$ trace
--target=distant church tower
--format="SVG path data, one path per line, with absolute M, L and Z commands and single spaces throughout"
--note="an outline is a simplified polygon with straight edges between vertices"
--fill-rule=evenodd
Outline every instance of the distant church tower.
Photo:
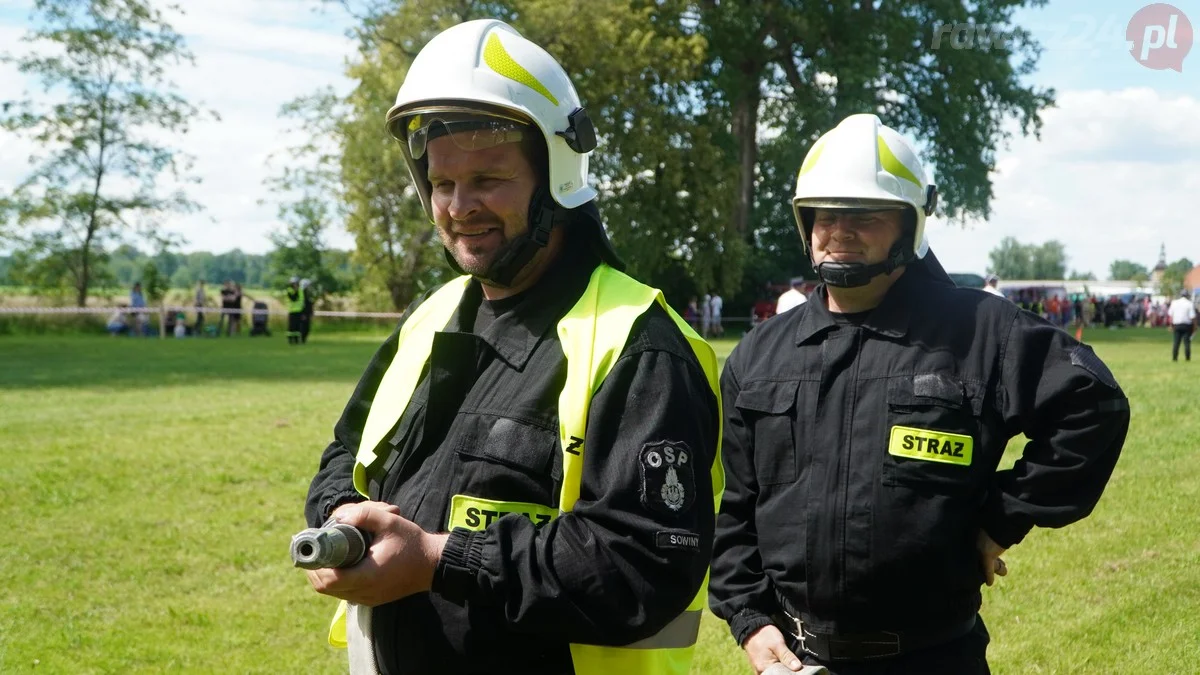
M 1150 279 L 1154 287 L 1158 287 L 1162 279 L 1162 277 L 1167 267 L 1165 249 L 1165 244 L 1162 244 L 1160 248 L 1160 254 L 1158 262 L 1151 272 Z

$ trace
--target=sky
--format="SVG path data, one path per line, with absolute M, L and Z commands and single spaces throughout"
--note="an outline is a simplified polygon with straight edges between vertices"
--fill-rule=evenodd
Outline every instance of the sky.
M 926 231 L 932 247 L 949 271 L 985 273 L 989 254 L 1005 236 L 1036 245 L 1056 239 L 1067 247 L 1068 268 L 1106 278 L 1112 260 L 1129 259 L 1152 268 L 1163 245 L 1169 262 L 1185 256 L 1200 263 L 1200 221 L 1191 195 L 1200 194 L 1200 55 L 1192 53 L 1190 21 L 1200 22 L 1200 1 L 1175 0 L 1179 15 L 1171 32 L 1167 8 L 1122 0 L 1051 0 L 1046 7 L 1021 10 L 1016 22 L 1032 31 L 1044 50 L 1029 84 L 1056 89 L 1057 105 L 1044 111 L 1040 138 L 1018 136 L 999 150 L 993 178 L 994 199 L 989 220 L 958 225 L 931 218 Z M 345 93 L 353 84 L 342 74 L 355 46 L 345 33 L 350 21 L 335 8 L 310 0 L 194 0 L 169 19 L 195 56 L 195 65 L 173 69 L 170 77 L 189 101 L 218 113 L 221 120 L 199 120 L 175 146 L 195 158 L 193 173 L 203 181 L 190 189 L 191 197 L 205 206 L 203 213 L 172 218 L 167 229 L 184 237 L 183 250 L 268 252 L 270 234 L 282 228 L 262 183 L 281 169 L 278 160 L 268 162 L 295 142 L 278 116 L 280 105 L 326 86 Z M 8 190 L 27 173 L 32 146 L 0 131 L 0 193 Z M 20 50 L 19 38 L 29 27 L 30 0 L 0 0 L 0 51 Z M 0 100 L 39 91 L 9 66 L 0 64 Z M 942 35 L 937 49 L 981 48 L 983 29 Z M 327 243 L 342 249 L 354 245 L 347 233 L 334 232 Z M 381 101 L 381 116 L 391 102 Z

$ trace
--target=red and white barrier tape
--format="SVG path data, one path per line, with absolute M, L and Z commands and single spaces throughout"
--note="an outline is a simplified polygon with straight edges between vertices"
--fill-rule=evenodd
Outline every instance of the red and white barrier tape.
M 6 307 L 0 306 L 0 315 L 38 314 L 57 315 L 88 314 L 110 314 L 118 311 L 124 314 L 158 314 L 162 312 L 184 313 L 223 314 L 284 316 L 289 312 L 276 310 L 244 309 L 232 309 L 209 307 L 190 307 L 176 306 L 135 308 L 129 307 Z M 325 317 L 400 319 L 402 313 L 337 311 L 314 311 L 314 316 Z
M 8 307 L 0 306 L 0 315 L 42 314 L 51 315 L 94 314 L 109 314 L 119 311 L 124 314 L 158 314 L 162 312 L 184 313 L 193 314 L 198 311 L 206 315 L 213 314 L 224 314 L 286 316 L 289 312 L 278 310 L 232 309 L 209 307 L 192 307 L 176 306 L 136 308 L 128 307 Z M 392 312 L 329 311 L 319 310 L 314 312 L 314 316 L 321 317 L 391 319 L 399 320 L 404 314 Z M 718 321 L 722 323 L 749 322 L 750 317 L 722 317 Z M 699 318 L 696 323 L 701 324 Z

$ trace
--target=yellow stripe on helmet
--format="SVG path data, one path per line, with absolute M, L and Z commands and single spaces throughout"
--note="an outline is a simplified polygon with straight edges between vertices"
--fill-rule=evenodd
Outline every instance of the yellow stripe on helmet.
M 505 77 L 527 86 L 538 92 L 546 98 L 554 105 L 558 105 L 557 99 L 528 71 L 513 59 L 503 46 L 497 35 L 493 32 L 488 38 L 484 51 L 484 61 L 492 70 Z
M 924 187 L 921 182 L 917 177 L 902 161 L 897 158 L 887 145 L 882 136 L 877 136 L 877 142 L 879 158 L 882 168 L 897 177 L 911 182 L 919 187 Z

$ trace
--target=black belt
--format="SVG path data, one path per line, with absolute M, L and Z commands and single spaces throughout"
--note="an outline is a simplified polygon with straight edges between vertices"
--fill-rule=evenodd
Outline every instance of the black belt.
M 803 620 L 785 611 L 783 615 L 788 631 L 797 642 L 801 650 L 823 661 L 866 660 L 891 657 L 948 642 L 965 634 L 974 628 L 977 616 L 972 616 L 967 620 L 938 629 L 915 632 L 896 632 L 884 631 L 868 633 L 823 633 L 812 631 Z

